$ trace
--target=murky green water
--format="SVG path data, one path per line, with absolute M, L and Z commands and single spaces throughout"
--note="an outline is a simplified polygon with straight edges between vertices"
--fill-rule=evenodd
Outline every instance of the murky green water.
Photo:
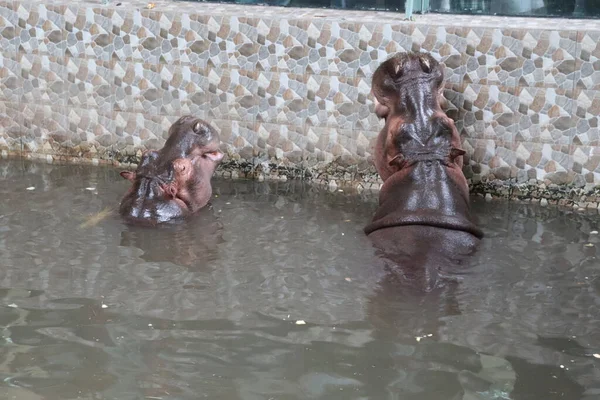
M 362 227 L 370 220 L 377 198 L 329 192 L 299 183 L 272 183 L 216 181 L 213 206 L 188 223 L 158 229 L 128 228 L 113 212 L 95 221 L 89 216 L 115 208 L 128 185 L 113 168 L 50 165 L 2 160 L 0 170 L 0 399 L 345 399 L 452 400 L 499 399 L 600 399 L 600 336 L 600 263 L 597 258 L 599 216 L 572 214 L 557 209 L 475 200 L 473 206 L 487 236 L 476 256 L 441 289 L 425 295 L 378 284 L 385 278 Z

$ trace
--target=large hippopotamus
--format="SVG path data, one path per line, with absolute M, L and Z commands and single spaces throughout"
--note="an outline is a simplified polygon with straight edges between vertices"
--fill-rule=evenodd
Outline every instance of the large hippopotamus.
M 189 216 L 205 206 L 212 196 L 211 178 L 217 166 L 224 156 L 219 149 L 220 141 L 218 133 L 205 121 L 188 115 L 180 118 L 170 127 L 168 137 L 162 150 L 145 152 L 136 171 L 122 171 L 120 176 L 132 182 L 132 186 L 122 199 L 119 210 L 121 215 L 129 222 L 144 223 L 153 225 Z
M 460 149 L 460 137 L 454 123 L 442 110 L 443 90 L 443 68 L 431 55 L 424 53 L 400 53 L 382 63 L 373 75 L 372 90 L 375 100 L 375 111 L 378 116 L 385 119 L 385 125 L 377 139 L 374 151 L 374 164 L 383 182 L 379 197 L 379 206 L 372 221 L 363 230 L 383 254 L 389 269 L 395 270 L 398 275 L 427 291 L 432 290 L 436 286 L 440 272 L 444 267 L 459 264 L 464 257 L 474 252 L 483 234 L 471 217 L 468 185 L 462 170 L 464 150 Z

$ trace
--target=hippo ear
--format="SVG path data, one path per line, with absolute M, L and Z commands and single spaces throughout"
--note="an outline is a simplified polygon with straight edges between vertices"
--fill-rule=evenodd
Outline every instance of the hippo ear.
M 431 65 L 429 59 L 425 56 L 420 56 L 419 58 L 419 62 L 423 71 L 423 72 L 427 73 L 431 72 Z
M 123 178 L 130 181 L 130 182 L 134 182 L 134 181 L 136 177 L 136 173 L 132 171 L 123 171 L 119 173 Z
M 466 151 L 456 148 L 452 148 L 450 151 L 450 159 L 453 160 L 458 157 L 463 155 L 466 154 Z
M 222 160 L 225 154 L 218 150 L 214 151 L 205 153 L 205 157 L 206 157 L 212 161 L 214 162 L 218 162 Z
M 200 120 L 193 125 L 193 129 L 194 133 L 198 134 L 202 133 L 205 129 L 204 130 L 204 125 Z
M 399 153 L 391 159 L 388 163 L 389 166 L 391 167 L 395 166 L 399 168 L 401 168 L 404 161 L 404 157 L 403 155 Z

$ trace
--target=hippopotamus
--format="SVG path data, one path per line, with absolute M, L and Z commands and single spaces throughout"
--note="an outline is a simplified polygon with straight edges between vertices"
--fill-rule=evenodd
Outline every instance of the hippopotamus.
M 475 251 L 483 234 L 471 215 L 468 183 L 462 171 L 464 150 L 460 149 L 460 136 L 453 122 L 442 110 L 444 76 L 442 66 L 428 53 L 399 53 L 382 63 L 375 72 L 372 81 L 372 92 L 375 99 L 375 113 L 386 122 L 376 141 L 374 152 L 374 164 L 383 182 L 379 196 L 379 205 L 371 222 L 363 230 L 388 261 L 387 266 L 426 291 L 432 290 L 436 286 L 441 269 L 456 264 Z
M 224 155 L 219 149 L 220 142 L 218 133 L 206 122 L 192 116 L 182 116 L 170 127 L 168 137 L 163 148 L 157 151 L 152 150 L 145 152 L 136 171 L 122 171 L 120 176 L 132 182 L 132 186 L 121 201 L 119 212 L 127 221 L 143 223 L 155 224 L 183 218 L 192 214 L 207 205 L 212 195 L 211 177 Z

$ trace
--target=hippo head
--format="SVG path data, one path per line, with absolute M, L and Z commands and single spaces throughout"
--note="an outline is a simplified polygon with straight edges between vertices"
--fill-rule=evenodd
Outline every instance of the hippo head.
M 217 166 L 224 156 L 219 149 L 220 141 L 218 133 L 206 122 L 192 116 L 182 116 L 170 127 L 164 147 L 158 151 L 149 151 L 144 154 L 136 172 L 126 171 L 121 172 L 122 177 L 132 182 L 133 186 L 125 196 L 121 204 L 121 214 L 130 219 L 158 223 L 193 213 L 206 205 L 212 195 L 211 178 Z
M 462 169 L 462 155 L 464 151 L 460 149 L 460 138 L 453 123 L 442 110 L 444 81 L 443 68 L 432 56 L 426 53 L 400 53 L 383 62 L 374 74 L 372 84 L 376 114 L 386 122 L 384 127 L 378 138 L 375 148 L 374 160 L 378 173 L 384 181 L 400 169 L 409 155 L 418 157 L 426 153 L 439 153 L 441 157 L 447 156 L 451 161 L 455 161 Z
M 169 128 L 168 137 L 164 146 L 160 153 L 160 157 L 166 162 L 171 162 L 178 158 L 189 158 L 194 160 L 194 164 L 197 172 L 201 172 L 208 176 L 212 175 L 217 165 L 223 158 L 224 154 L 219 150 L 220 144 L 219 134 L 206 121 L 187 115 L 180 118 Z
M 124 171 L 119 174 L 133 184 L 120 203 L 120 213 L 127 221 L 147 223 L 152 225 L 183 217 L 190 213 L 190 207 L 178 194 L 190 179 L 193 174 L 193 168 L 190 160 L 184 159 L 178 159 L 164 167 L 157 162 L 159 155 L 157 151 L 148 151 L 142 157 L 141 162 L 136 171 Z

